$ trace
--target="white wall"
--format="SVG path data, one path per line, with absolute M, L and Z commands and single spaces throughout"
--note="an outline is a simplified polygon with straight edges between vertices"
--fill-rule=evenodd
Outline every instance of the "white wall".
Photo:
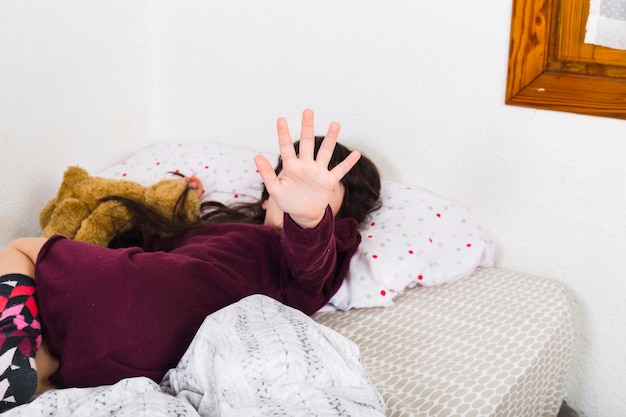
M 511 1 L 490 0 L 438 2 L 419 0 L 374 1 L 370 0 L 319 0 L 315 2 L 218 0 L 141 1 L 103 0 L 54 2 L 0 0 L 0 223 L 0 245 L 17 236 L 37 233 L 36 217 L 42 205 L 54 194 L 65 166 L 79 163 L 95 173 L 158 138 L 208 138 L 275 151 L 274 119 L 284 114 L 296 127 L 301 109 L 309 106 L 316 110 L 321 134 L 333 118 L 343 124 L 342 141 L 362 150 L 377 160 L 387 178 L 422 186 L 462 203 L 488 222 L 499 238 L 498 267 L 531 273 L 563 281 L 575 301 L 576 351 L 568 386 L 570 402 L 587 417 L 620 417 L 626 407 L 623 391 L 626 374 L 626 279 L 625 246 L 626 122 L 622 121 L 503 106 Z
M 464 204 L 490 225 L 499 238 L 498 267 L 559 279 L 568 287 L 575 305 L 576 347 L 568 389 L 569 401 L 585 416 L 621 417 L 626 406 L 623 393 L 626 376 L 626 213 L 626 121 L 510 107 L 503 105 L 510 21 L 511 1 L 492 0 L 435 2 L 423 0 L 398 0 L 391 2 L 357 0 L 301 2 L 286 0 L 257 2 L 237 0 L 156 1 L 156 135 L 161 139 L 180 138 L 211 139 L 275 151 L 274 119 L 284 114 L 296 128 L 303 107 L 316 109 L 321 134 L 332 118 L 343 124 L 342 140 L 376 158 L 387 178 L 425 187 Z
M 96 172 L 153 141 L 152 15 L 149 0 L 136 1 L 72 0 L 61 2 L 0 0 L 0 247 L 17 236 L 38 234 L 38 214 L 43 204 L 55 195 L 63 172 L 68 165 L 79 164 L 91 171 Z

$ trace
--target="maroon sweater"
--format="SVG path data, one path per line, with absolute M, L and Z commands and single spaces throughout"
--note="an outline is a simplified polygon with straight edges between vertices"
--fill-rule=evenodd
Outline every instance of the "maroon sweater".
M 39 253 L 35 270 L 38 302 L 44 334 L 52 354 L 60 360 L 60 367 L 49 380 L 58 387 L 81 387 L 111 384 L 128 377 L 145 376 L 159 382 L 168 369 L 176 366 L 206 316 L 249 295 L 264 294 L 310 315 L 324 306 L 339 288 L 346 274 L 351 256 L 356 252 L 360 239 L 356 222 L 350 218 L 334 222 L 328 208 L 326 216 L 315 229 L 301 229 L 286 215 L 283 232 L 279 233 L 268 227 L 255 225 L 227 224 L 204 228 L 183 240 L 162 239 L 145 248 L 110 249 L 69 240 L 59 236 L 51 237 Z

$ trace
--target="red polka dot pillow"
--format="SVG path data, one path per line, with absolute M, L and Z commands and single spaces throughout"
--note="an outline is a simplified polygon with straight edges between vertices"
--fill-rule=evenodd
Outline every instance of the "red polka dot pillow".
M 341 309 L 387 306 L 392 305 L 394 297 L 405 289 L 416 285 L 431 286 L 446 284 L 468 276 L 475 268 L 493 265 L 495 239 L 474 215 L 460 205 L 422 189 L 384 180 L 382 190 L 383 207 L 372 214 L 370 223 L 362 233 L 362 242 L 351 262 L 349 272 L 343 285 L 330 302 L 326 309 Z M 132 180 L 147 185 L 172 176 L 169 171 L 198 176 L 206 188 L 202 201 L 215 200 L 228 204 L 239 201 L 254 201 L 260 197 L 262 184 L 253 161 L 256 151 L 212 142 L 158 142 L 100 173 L 104 177 Z M 277 154 L 265 153 L 270 161 L 277 161 Z
M 238 147 L 211 142 L 158 142 L 100 173 L 101 176 L 135 181 L 147 186 L 165 178 L 177 178 L 170 173 L 175 172 L 188 176 L 195 175 L 202 180 L 205 189 L 205 193 L 200 200 L 205 201 L 212 200 L 228 204 L 240 201 L 250 202 L 258 200 L 262 189 L 262 182 L 257 172 L 252 158 L 260 152 Z M 263 153 L 272 162 L 277 160 L 279 154 Z
M 496 239 L 467 208 L 422 189 L 383 180 L 382 195 L 383 207 L 372 214 L 370 224 L 362 233 L 362 242 L 350 266 L 348 275 L 342 287 L 329 303 L 336 308 L 343 310 L 355 307 L 389 306 L 394 297 L 405 289 L 416 285 L 431 286 L 446 284 L 467 276 L 478 267 L 493 266 Z

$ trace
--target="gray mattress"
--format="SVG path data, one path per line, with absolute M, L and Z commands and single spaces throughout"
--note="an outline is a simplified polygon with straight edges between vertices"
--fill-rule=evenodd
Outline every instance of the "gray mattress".
M 347 337 L 360 347 L 363 363 L 373 382 L 388 404 L 387 416 L 512 416 L 519 417 L 556 416 L 565 394 L 565 383 L 571 355 L 572 329 L 569 302 L 563 286 L 554 281 L 495 268 L 485 268 L 456 283 L 434 288 L 416 287 L 397 297 L 395 307 L 353 310 L 346 312 L 323 312 L 315 314 L 314 319 Z

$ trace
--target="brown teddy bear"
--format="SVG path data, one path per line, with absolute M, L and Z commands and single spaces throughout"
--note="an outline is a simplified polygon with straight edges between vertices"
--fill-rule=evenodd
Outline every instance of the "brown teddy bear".
M 77 240 L 103 246 L 107 246 L 115 236 L 132 228 L 132 214 L 118 201 L 100 201 L 104 197 L 112 195 L 121 196 L 141 202 L 169 217 L 173 215 L 180 197 L 185 193 L 184 214 L 185 219 L 192 220 L 197 219 L 200 213 L 200 202 L 197 193 L 189 192 L 187 181 L 176 179 L 163 180 L 151 186 L 147 187 L 132 181 L 112 179 L 91 176 L 86 170 L 77 166 L 70 166 L 64 174 L 63 180 L 57 195 L 45 205 L 40 214 L 40 223 L 43 238 L 58 234 Z

